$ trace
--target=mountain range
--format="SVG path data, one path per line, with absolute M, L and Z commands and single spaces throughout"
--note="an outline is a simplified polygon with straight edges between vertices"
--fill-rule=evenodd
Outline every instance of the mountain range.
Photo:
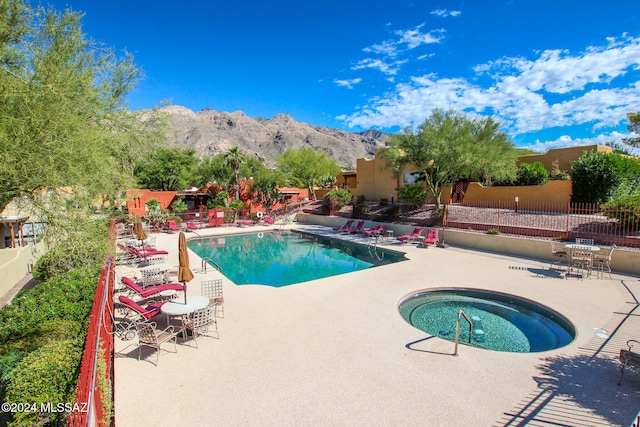
M 279 114 L 270 119 L 249 117 L 242 111 L 230 112 L 218 112 L 208 108 L 197 112 L 181 106 L 168 106 L 160 109 L 168 115 L 176 131 L 170 138 L 170 145 L 194 149 L 199 157 L 227 152 L 231 147 L 236 146 L 249 155 L 255 155 L 268 166 L 275 165 L 278 155 L 290 148 L 310 147 L 324 150 L 345 169 L 355 169 L 357 158 L 372 158 L 377 149 L 384 147 L 391 134 L 373 130 L 357 133 L 347 132 L 342 130 L 299 122 L 286 114 Z

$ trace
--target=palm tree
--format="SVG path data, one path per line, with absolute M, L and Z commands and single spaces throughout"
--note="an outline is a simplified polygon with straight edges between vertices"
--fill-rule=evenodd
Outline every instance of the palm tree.
M 225 155 L 225 160 L 226 164 L 232 168 L 234 175 L 234 181 L 233 185 L 234 193 L 234 200 L 240 200 L 240 193 L 239 177 L 240 163 L 246 160 L 244 156 L 237 146 L 233 146 Z

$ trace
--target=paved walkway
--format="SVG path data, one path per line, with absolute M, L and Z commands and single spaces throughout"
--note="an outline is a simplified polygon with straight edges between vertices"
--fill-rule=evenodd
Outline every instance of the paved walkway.
M 280 288 L 234 284 L 224 278 L 225 318 L 219 320 L 220 338 L 200 338 L 198 350 L 189 341 L 178 345 L 178 353 L 161 352 L 157 368 L 148 360 L 138 361 L 136 341 L 116 342 L 115 412 L 117 425 L 125 426 L 151 422 L 160 426 L 194 425 L 325 426 L 419 425 L 442 426 L 629 426 L 640 407 L 640 376 L 629 371 L 619 387 L 617 353 L 629 338 L 640 338 L 639 277 L 615 275 L 613 279 L 563 279 L 548 270 L 548 262 L 454 248 L 422 248 L 394 243 L 389 247 L 406 252 L 409 261 Z M 458 357 L 453 356 L 453 343 L 423 333 L 406 323 L 398 313 L 397 304 L 405 296 L 417 290 L 438 287 L 463 287 L 489 289 L 519 295 L 539 302 L 562 313 L 573 322 L 578 332 L 575 341 L 563 348 L 541 353 L 518 354 L 494 352 L 461 345 Z M 196 276 L 188 288 L 190 296 L 199 294 L 199 283 L 205 276 L 224 277 L 216 272 L 201 273 L 201 260 L 190 251 L 191 266 Z M 177 266 L 177 235 L 158 234 L 157 247 L 170 251 L 169 261 Z M 202 233 L 267 231 L 266 226 L 240 229 L 206 229 Z M 298 225 L 308 230 L 327 234 L 327 228 Z

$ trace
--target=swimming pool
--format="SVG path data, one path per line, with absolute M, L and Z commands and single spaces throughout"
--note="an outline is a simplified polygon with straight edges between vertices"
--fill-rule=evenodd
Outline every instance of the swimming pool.
M 539 352 L 563 347 L 573 341 L 576 334 L 575 329 L 569 321 L 557 312 L 532 301 L 512 295 L 497 292 L 469 289 L 452 288 L 420 291 L 405 298 L 399 303 L 399 312 L 406 321 L 420 330 L 447 340 L 455 340 L 456 320 L 461 309 L 470 318 L 472 325 L 471 338 L 469 334 L 469 325 L 461 318 L 459 342 L 487 349 L 508 352 Z
M 208 237 L 190 240 L 187 247 L 205 260 L 209 258 L 221 267 L 224 275 L 237 284 L 255 284 L 279 287 L 342 274 L 406 260 L 404 254 L 326 237 L 291 231 L 271 231 L 265 232 Z

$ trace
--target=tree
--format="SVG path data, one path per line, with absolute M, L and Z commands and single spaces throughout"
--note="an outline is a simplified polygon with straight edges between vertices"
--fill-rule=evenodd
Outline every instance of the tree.
M 417 170 L 436 202 L 436 210 L 440 210 L 440 197 L 444 186 L 451 185 L 457 181 L 470 178 L 483 179 L 487 181 L 512 179 L 515 175 L 515 153 L 513 144 L 505 133 L 499 130 L 499 123 L 490 118 L 473 119 L 461 113 L 450 111 L 434 110 L 415 133 L 408 127 L 401 133 L 393 136 L 387 143 L 387 147 L 380 154 L 386 159 L 387 165 L 396 175 L 400 174 L 405 166 L 411 166 Z
M 185 149 L 184 148 L 159 148 L 150 152 L 139 162 L 135 166 L 134 173 L 140 186 L 147 189 L 162 191 L 170 191 L 183 190 L 191 186 L 193 182 L 193 174 L 194 166 L 198 160 L 195 157 L 195 150 L 191 149 Z
M 636 135 L 628 138 L 623 138 L 622 141 L 623 143 L 636 148 L 640 147 L 640 111 L 635 113 L 628 113 L 627 116 L 629 123 L 627 130 L 631 133 Z
M 280 171 L 275 170 L 266 169 L 255 177 L 253 182 L 254 196 L 254 200 L 262 205 L 265 209 L 267 213 L 270 213 L 274 205 L 284 199 L 284 195 L 279 191 L 278 187 L 282 186 L 286 181 L 286 179 Z
M 532 186 L 543 185 L 549 180 L 550 174 L 542 162 L 534 162 L 532 163 L 522 163 L 518 168 L 517 172 L 516 185 L 523 186 Z
M 331 175 L 336 176 L 340 171 L 340 167 L 336 161 L 330 158 L 328 154 L 324 151 L 308 147 L 296 149 L 289 148 L 282 154 L 278 156 L 277 163 L 279 169 L 283 172 L 288 175 L 294 186 L 309 188 L 310 196 L 315 198 L 315 188 L 317 184 L 321 182 L 322 178 Z
M 5 0 L 0 5 L 0 198 L 0 211 L 12 200 L 30 200 L 48 224 L 49 246 L 64 242 L 67 248 L 81 247 L 81 241 L 92 240 L 84 232 L 105 236 L 104 229 L 83 224 L 92 220 L 95 201 L 100 198 L 110 200 L 118 207 L 121 195 L 132 180 L 133 160 L 164 136 L 163 118 L 153 112 L 133 114 L 126 110 L 126 95 L 135 86 L 140 74 L 130 54 L 117 55 L 114 51 L 85 38 L 80 24 L 81 14 L 66 11 L 62 13 L 40 7 L 33 9 L 19 0 Z
M 240 165 L 245 159 L 245 157 L 241 150 L 236 146 L 232 147 L 229 150 L 224 156 L 226 162 L 232 169 L 234 177 L 233 185 L 234 195 L 234 200 L 240 200 L 240 184 L 239 177 Z

